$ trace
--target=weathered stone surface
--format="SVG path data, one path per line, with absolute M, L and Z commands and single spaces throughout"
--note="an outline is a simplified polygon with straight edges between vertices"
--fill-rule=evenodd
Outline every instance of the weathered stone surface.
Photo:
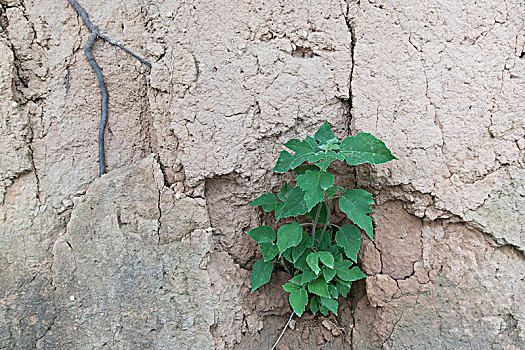
M 398 287 L 396 281 L 387 275 L 378 274 L 378 275 L 373 276 L 366 279 L 366 294 L 371 306 L 374 307 L 382 307 L 386 305 L 391 300 L 394 295 L 398 291 Z
M 399 279 L 405 278 L 413 274 L 414 270 L 414 263 L 420 260 L 422 255 L 421 238 L 422 225 L 421 220 L 408 213 L 403 207 L 402 202 L 389 202 L 382 205 L 375 210 L 374 217 L 376 226 L 375 237 L 375 245 L 380 252 L 381 258 L 382 273 L 386 274 L 394 278 Z
M 20 4 L 20 0 L 0 0 L 0 4 L 8 6 L 15 6 Z
M 84 196 L 75 201 L 66 233 L 57 240 L 54 246 L 53 281 L 55 292 L 57 314 L 53 324 L 37 345 L 42 348 L 99 348 L 108 347 L 117 349 L 140 348 L 223 348 L 227 343 L 231 346 L 240 335 L 236 332 L 240 325 L 240 273 L 227 255 L 212 252 L 211 231 L 206 213 L 204 199 L 177 198 L 163 184 L 162 173 L 152 156 L 136 165 L 107 175 L 90 185 Z
M 379 251 L 377 250 L 372 242 L 365 238 L 362 244 L 358 259 L 360 260 L 362 270 L 366 275 L 371 276 L 381 273 L 381 256 Z
M 366 297 L 360 300 L 355 312 L 354 347 L 358 349 L 375 349 L 381 346 L 393 349 L 419 348 L 470 349 L 484 349 L 488 348 L 501 349 L 522 344 L 525 335 L 518 321 L 523 318 L 523 310 L 516 296 L 522 293 L 512 286 L 519 286 L 525 273 L 522 255 L 512 248 L 491 246 L 479 232 L 468 230 L 458 224 L 445 225 L 445 236 L 431 239 L 432 254 L 431 273 L 431 282 L 421 285 L 414 276 L 402 282 L 398 281 L 401 292 L 382 308 L 371 308 Z
M 109 174 L 97 180 L 97 131 L 100 109 L 98 84 L 81 49 L 89 33 L 67 1 L 1 1 L 0 20 L 0 349 L 147 348 L 259 349 L 271 347 L 289 316 L 286 296 L 279 284 L 285 276 L 278 272 L 268 286 L 249 294 L 249 269 L 258 258 L 255 245 L 242 231 L 272 220 L 247 204 L 264 191 L 274 191 L 291 176 L 269 174 L 283 141 L 313 133 L 326 118 L 339 136 L 368 131 L 383 139 L 400 159 L 387 165 L 359 167 L 356 172 L 337 166 L 338 182 L 372 190 L 376 198 L 374 243 L 365 240 L 360 258 L 365 273 L 379 276 L 355 284 L 350 298 L 341 299 L 338 318 L 304 315 L 279 343 L 283 349 L 317 349 L 322 346 L 359 349 L 518 349 L 525 341 L 525 315 L 519 302 L 524 298 L 525 118 L 524 5 L 493 0 L 481 2 L 316 1 L 224 2 L 159 0 L 80 1 L 100 30 L 151 61 L 151 71 L 122 52 L 97 40 L 93 50 L 106 78 L 110 96 L 106 149 Z M 333 324 L 339 336 L 321 325 Z
M 204 182 L 204 192 L 218 244 L 243 265 L 253 257 L 254 246 L 248 237 L 238 234 L 244 229 L 258 224 L 260 214 L 246 206 L 250 200 L 271 187 L 282 185 L 282 179 L 270 177 L 269 173 L 285 141 L 292 137 L 303 137 L 316 131 L 325 118 L 330 120 L 341 135 L 347 133 L 347 105 L 340 101 L 348 99 L 351 55 L 350 38 L 341 2 L 337 1 L 297 2 L 280 2 L 275 0 L 262 6 L 247 2 L 153 2 L 149 8 L 154 45 L 166 54 L 153 65 L 149 98 L 154 125 L 157 130 L 167 129 L 178 144 L 178 152 L 160 152 L 160 159 L 165 164 L 183 163 L 187 185 L 201 187 Z M 166 149 L 172 146 L 174 140 L 158 138 L 159 147 Z M 199 18 L 202 24 L 196 25 L 189 18 Z M 170 91 L 170 71 L 174 72 Z M 177 160 L 171 159 L 178 154 Z
M 520 57 L 523 51 L 523 6 L 513 2 L 508 8 L 501 2 L 487 2 L 482 5 L 470 7 L 466 2 L 428 6 L 424 3 L 412 4 L 393 1 L 380 1 L 351 7 L 356 33 L 356 67 L 352 86 L 355 129 L 371 131 L 385 139 L 399 153 L 400 161 L 384 167 L 378 167 L 372 182 L 402 185 L 406 192 L 430 194 L 435 198 L 429 210 L 429 219 L 447 218 L 452 214 L 501 240 L 512 235 L 512 244 L 521 247 L 523 241 L 514 232 L 524 232 L 520 224 L 513 227 L 489 224 L 485 214 L 487 204 L 493 211 L 516 217 L 520 214 L 521 196 L 518 191 L 509 190 L 509 186 L 516 186 L 518 174 L 523 172 L 523 132 L 525 120 L 521 115 L 524 103 L 514 92 L 525 83 L 521 78 L 525 63 Z M 502 197 L 508 197 L 506 201 L 497 201 Z
M 0 147 L 1 151 L 0 156 L 0 204 L 4 201 L 6 190 L 13 182 L 14 179 L 22 174 L 29 172 L 32 168 L 30 151 L 27 145 L 24 141 L 31 136 L 27 127 L 27 118 L 22 117 L 13 96 L 15 67 L 14 64 L 14 57 L 9 42 L 3 38 L 0 38 L 0 96 L 2 96 L 0 103 L 0 113 L 3 117 L 0 126 Z

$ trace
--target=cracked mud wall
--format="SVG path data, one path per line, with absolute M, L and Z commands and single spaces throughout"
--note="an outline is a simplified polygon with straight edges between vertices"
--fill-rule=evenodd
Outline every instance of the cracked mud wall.
M 81 1 L 99 29 L 152 62 L 151 70 L 101 41 L 93 49 L 104 72 L 110 96 L 106 141 L 108 174 L 97 179 L 97 134 L 100 94 L 82 49 L 89 33 L 67 1 L 0 1 L 0 349 L 192 349 L 267 349 L 274 343 L 290 312 L 279 284 L 287 275 L 277 272 L 269 286 L 249 295 L 249 272 L 257 257 L 256 247 L 242 231 L 268 219 L 247 204 L 260 193 L 277 189 L 287 177 L 269 174 L 284 141 L 313 133 L 326 118 L 339 137 L 367 131 L 384 140 L 400 159 L 387 165 L 336 170 L 341 181 L 373 191 L 377 204 L 374 219 L 376 242 L 365 240 L 360 257 L 361 268 L 371 277 L 355 285 L 350 297 L 342 302 L 339 317 L 302 316 L 279 342 L 282 349 L 316 349 L 323 345 L 341 349 L 519 349 L 525 341 L 525 314 L 520 302 L 524 298 L 525 130 L 525 3 L 514 1 L 455 2 L 339 1 L 258 2 L 238 1 Z M 70 74 L 66 93 L 66 68 Z

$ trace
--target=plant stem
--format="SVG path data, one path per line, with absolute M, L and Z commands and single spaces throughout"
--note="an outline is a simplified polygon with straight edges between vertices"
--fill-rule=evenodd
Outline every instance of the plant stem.
M 312 227 L 312 238 L 316 237 L 315 236 L 315 233 L 318 222 L 318 221 L 320 214 L 323 202 L 321 202 L 316 213 L 315 219 L 313 224 Z
M 318 247 L 318 249 L 320 245 L 324 236 L 326 230 L 329 225 L 330 216 L 331 212 L 332 199 L 330 199 L 328 204 L 327 213 L 327 217 L 319 240 Z
M 274 350 L 276 346 L 282 337 L 284 333 L 288 327 L 293 317 L 294 314 L 293 311 L 289 319 L 284 328 L 279 337 L 271 349 L 272 350 Z
M 289 274 L 293 276 L 293 275 L 288 267 L 285 262 L 283 257 L 281 257 L 281 263 L 282 265 Z

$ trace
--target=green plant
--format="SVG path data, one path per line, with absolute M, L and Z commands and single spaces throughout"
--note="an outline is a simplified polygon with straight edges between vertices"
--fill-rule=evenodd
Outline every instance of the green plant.
M 274 212 L 276 221 L 286 218 L 295 217 L 291 223 L 282 225 L 276 232 L 271 226 L 257 227 L 246 233 L 259 244 L 263 259 L 256 262 L 251 275 L 252 292 L 269 282 L 275 264 L 280 264 L 292 277 L 282 288 L 289 293 L 289 302 L 294 312 L 301 317 L 309 302 L 310 309 L 314 314 L 319 311 L 326 316 L 330 310 L 337 315 L 339 294 L 346 298 L 350 290 L 352 282 L 367 277 L 356 265 L 361 243 L 361 228 L 373 241 L 373 229 L 371 216 L 366 215 L 372 212 L 371 206 L 374 202 L 370 193 L 361 189 L 348 189 L 335 185 L 335 177 L 327 169 L 333 161 L 341 161 L 353 166 L 365 163 L 380 164 L 396 159 L 382 141 L 367 133 L 360 133 L 355 136 L 346 137 L 342 142 L 334 134 L 326 121 L 315 134 L 314 138 L 309 136 L 304 140 L 293 139 L 283 144 L 295 153 L 293 154 L 285 150 L 281 152 L 273 172 L 284 173 L 293 169 L 297 175 L 295 188 L 285 183 L 277 195 L 266 193 L 253 200 L 249 206 L 261 206 L 265 212 Z M 334 202 L 338 200 L 339 208 L 355 225 L 347 224 L 340 227 L 330 222 L 330 215 Z

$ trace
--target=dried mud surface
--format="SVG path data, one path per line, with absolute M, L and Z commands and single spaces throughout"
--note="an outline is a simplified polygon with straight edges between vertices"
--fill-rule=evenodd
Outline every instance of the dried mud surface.
M 268 217 L 246 204 L 261 193 L 277 189 L 289 176 L 269 173 L 285 140 L 312 134 L 326 118 L 340 137 L 366 131 L 384 140 L 400 160 L 382 166 L 361 166 L 355 171 L 336 167 L 339 181 L 372 191 L 376 199 L 374 243 L 365 239 L 359 262 L 370 278 L 355 284 L 350 297 L 341 301 L 339 316 L 304 316 L 291 323 L 277 349 L 520 349 L 525 341 L 525 312 L 520 302 L 525 298 L 525 98 L 525 3 L 517 1 L 447 2 L 349 1 L 188 1 L 158 0 L 80 1 L 101 31 L 152 62 L 152 69 L 99 40 L 92 49 L 104 73 L 110 96 L 106 142 L 108 174 L 97 179 L 97 136 L 100 96 L 98 84 L 82 51 L 89 32 L 67 1 L 2 0 L 0 8 L 0 349 L 266 349 L 273 345 L 291 312 L 279 283 L 288 278 L 284 272 L 277 272 L 269 285 L 250 295 L 250 268 L 259 257 L 255 245 L 242 231 L 268 221 Z

